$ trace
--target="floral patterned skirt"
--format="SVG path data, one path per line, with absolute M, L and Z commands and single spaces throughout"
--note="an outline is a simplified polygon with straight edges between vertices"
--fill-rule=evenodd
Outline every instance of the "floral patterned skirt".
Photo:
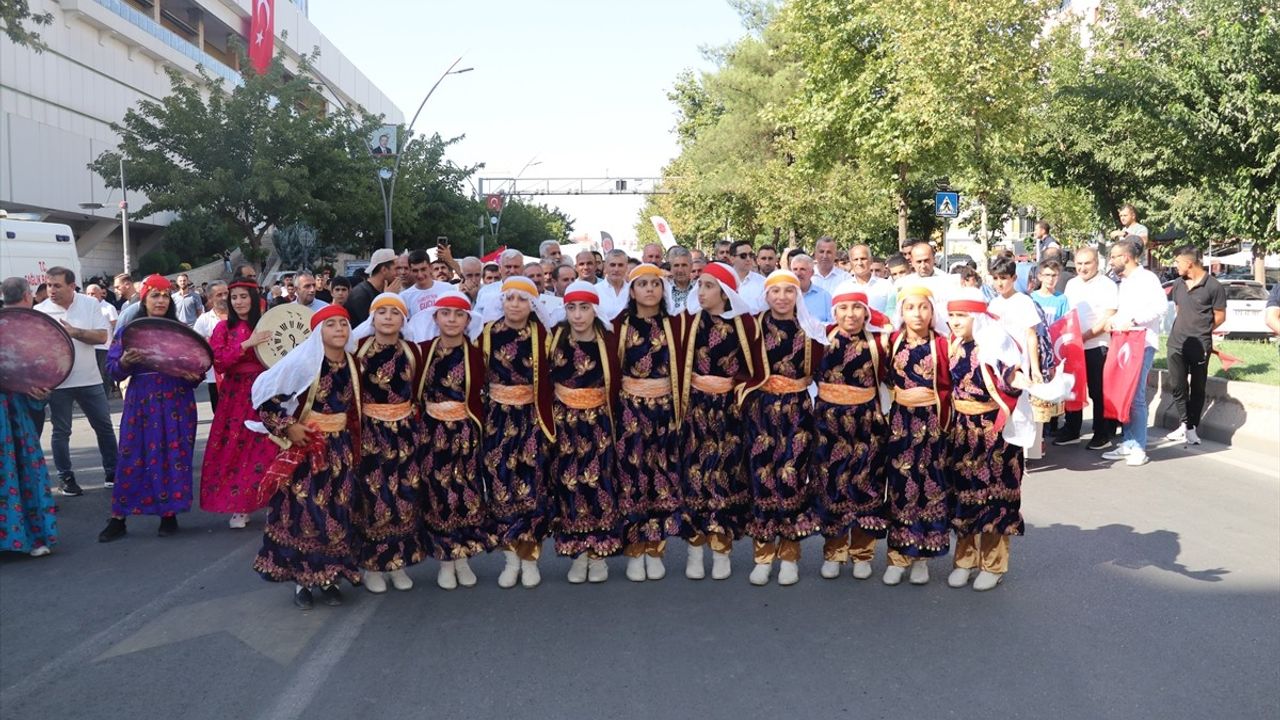
M 682 492 L 692 529 L 698 533 L 726 535 L 736 540 L 743 536 L 751 509 L 751 490 L 744 454 L 744 423 L 733 393 L 708 394 L 693 388 L 683 426 L 684 470 Z
M 444 561 L 467 558 L 487 552 L 496 545 L 497 539 L 491 532 L 489 511 L 485 501 L 484 484 L 479 471 L 479 435 L 477 427 L 471 421 L 439 421 L 427 418 L 423 429 L 424 437 L 419 444 L 421 480 L 419 496 L 422 503 L 423 531 L 423 545 L 436 559 Z
M 936 408 L 930 407 L 908 408 L 895 403 L 891 408 L 889 418 L 889 438 L 884 451 L 888 490 L 888 509 L 889 515 L 888 546 L 905 556 L 922 558 L 946 555 L 949 548 L 948 515 L 948 488 L 944 465 L 946 461 L 946 440 Z
M 361 537 L 359 561 L 363 569 L 382 572 L 401 569 L 424 560 L 428 556 L 422 542 L 419 489 L 420 482 L 417 458 L 418 422 L 414 416 L 400 420 L 388 422 L 364 417 L 361 423 L 361 449 L 359 467 L 354 481 L 353 518 Z
M 623 393 L 619 403 L 621 419 L 616 446 L 617 450 L 619 507 L 624 519 L 624 543 L 629 544 L 661 541 L 667 537 L 684 535 L 689 532 L 689 524 L 684 511 L 681 491 L 679 434 L 673 428 L 674 407 L 672 396 L 649 399 Z
M 1010 445 L 995 428 L 996 410 L 978 415 L 956 414 L 949 432 L 948 475 L 954 499 L 952 526 L 959 535 L 990 533 L 1005 535 L 1022 535 L 1026 528 L 1020 512 L 1020 490 L 1024 464 L 1022 448 Z
M 746 530 L 748 535 L 758 541 L 767 542 L 777 539 L 798 540 L 818 530 L 817 520 L 810 504 L 811 490 L 809 476 L 814 433 L 814 424 L 808 391 L 781 394 L 759 393 L 750 398 L 746 410 L 746 436 L 753 441 L 746 455 L 751 491 L 751 515 Z
M 521 542 L 540 543 L 549 533 L 554 514 L 554 505 L 546 479 L 547 450 L 550 445 L 537 422 L 534 404 L 519 406 L 491 403 L 487 409 L 485 427 L 482 443 L 482 471 L 487 490 L 492 523 L 491 528 L 499 544 L 505 546 Z
M 812 469 L 814 506 L 820 522 L 822 534 L 827 537 L 840 537 L 856 529 L 874 537 L 883 538 L 888 528 L 883 449 L 886 427 L 885 420 L 874 401 L 857 405 L 838 405 L 819 399 L 815 406 L 815 439 Z
M 552 484 L 557 502 L 557 516 L 554 524 L 555 548 L 559 555 L 574 556 L 587 552 L 599 558 L 621 551 L 621 524 L 615 486 L 616 460 L 611 421 L 605 408 L 572 409 L 556 401 L 554 415 L 557 433 L 556 452 L 552 461 Z

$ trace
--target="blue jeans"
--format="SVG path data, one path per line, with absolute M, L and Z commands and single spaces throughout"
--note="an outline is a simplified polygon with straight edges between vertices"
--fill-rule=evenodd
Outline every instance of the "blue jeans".
M 1123 425 L 1122 441 L 1131 449 L 1145 450 L 1147 443 L 1148 416 L 1147 389 L 1147 381 L 1154 360 L 1155 348 L 1146 347 L 1143 357 L 1143 363 L 1139 377 L 1137 387 L 1130 408 L 1129 421 Z
M 52 446 L 55 466 L 61 479 L 72 474 L 69 440 L 72 422 L 72 403 L 78 404 L 95 433 L 107 480 L 113 480 L 117 461 L 117 446 L 106 395 L 101 382 L 93 385 L 71 388 L 54 389 L 49 400 L 52 428 Z

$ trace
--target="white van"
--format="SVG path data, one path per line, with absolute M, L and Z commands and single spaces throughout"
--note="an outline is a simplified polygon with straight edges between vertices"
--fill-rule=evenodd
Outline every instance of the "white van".
M 39 284 L 46 281 L 45 272 L 49 267 L 66 267 L 75 273 L 78 284 L 83 285 L 80 262 L 74 236 L 70 227 L 64 224 L 26 221 L 0 217 L 0 279 L 16 276 L 25 277 L 33 291 Z

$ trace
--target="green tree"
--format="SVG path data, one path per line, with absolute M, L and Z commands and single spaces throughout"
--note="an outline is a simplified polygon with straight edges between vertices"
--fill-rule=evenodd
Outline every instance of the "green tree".
M 4 0 L 0 5 L 0 28 L 15 45 L 27 47 L 38 53 L 43 52 L 47 47 L 36 30 L 25 25 L 29 23 L 33 26 L 47 26 L 52 24 L 53 18 L 52 13 L 31 13 L 29 0 Z
M 540 243 L 551 238 L 563 242 L 567 241 L 573 229 L 573 221 L 564 211 L 541 204 L 508 198 L 502 212 L 496 242 L 492 235 L 486 235 L 486 252 L 492 252 L 497 246 L 505 246 L 510 249 L 516 249 L 529 256 L 537 257 Z M 480 213 L 480 206 L 477 202 L 476 211 Z

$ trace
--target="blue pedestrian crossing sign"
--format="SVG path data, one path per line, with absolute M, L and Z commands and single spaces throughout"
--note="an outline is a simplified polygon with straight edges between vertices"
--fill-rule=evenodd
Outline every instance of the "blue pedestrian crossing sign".
M 935 216 L 942 218 L 956 218 L 958 215 L 959 203 L 959 194 L 956 192 L 944 191 L 935 192 Z

